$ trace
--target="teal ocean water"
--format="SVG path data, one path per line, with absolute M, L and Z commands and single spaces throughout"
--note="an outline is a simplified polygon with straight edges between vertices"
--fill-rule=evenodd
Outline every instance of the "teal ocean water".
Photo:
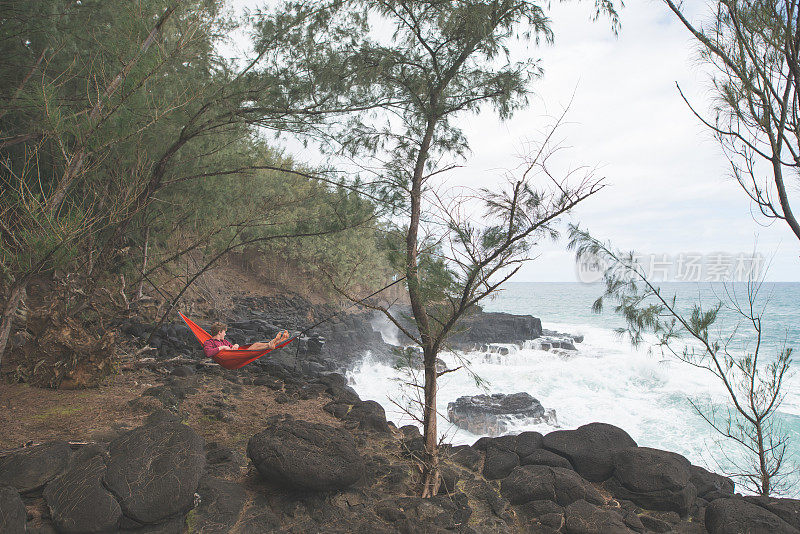
M 611 329 L 624 326 L 624 320 L 613 311 L 613 302 L 606 302 L 603 312 L 599 314 L 592 312 L 591 307 L 595 299 L 603 294 L 604 285 L 600 284 L 562 283 L 508 283 L 505 288 L 483 304 L 486 311 L 501 311 L 517 314 L 529 314 L 542 319 L 543 323 L 558 323 L 590 326 Z M 782 348 L 795 346 L 795 350 L 800 350 L 800 283 L 764 283 L 760 288 L 757 295 L 758 308 L 763 316 L 761 355 L 769 358 Z M 719 301 L 723 302 L 716 333 L 724 337 L 726 333 L 732 332 L 742 318 L 731 306 L 732 302 L 747 306 L 747 283 L 661 283 L 664 295 L 677 297 L 677 305 L 684 311 L 690 311 L 694 303 L 698 302 L 707 308 Z M 754 333 L 751 325 L 740 324 L 735 338 L 739 343 L 739 349 L 746 349 L 752 344 Z
M 465 394 L 528 392 L 557 414 L 557 424 L 537 424 L 520 420 L 510 431 L 535 430 L 546 433 L 557 428 L 573 428 L 596 420 L 623 427 L 641 445 L 676 451 L 694 463 L 720 473 L 731 469 L 731 462 L 746 463 L 749 457 L 743 450 L 714 431 L 692 407 L 692 403 L 724 409 L 729 403 L 723 385 L 707 371 L 698 369 L 645 347 L 634 348 L 613 331 L 625 323 L 609 307 L 601 314 L 592 313 L 591 304 L 602 292 L 602 285 L 573 283 L 510 283 L 492 299 L 483 303 L 484 310 L 533 315 L 542 319 L 543 328 L 586 336 L 575 354 L 567 356 L 537 349 L 534 344 L 485 353 L 447 354 L 442 358 L 453 367 L 466 357 L 473 371 L 487 383 L 485 390 L 462 370 L 441 377 L 437 406 L 441 415 L 439 427 L 451 443 L 471 443 L 478 437 L 452 425 L 446 419 L 447 403 Z M 785 346 L 800 349 L 800 283 L 764 283 L 759 293 L 763 324 L 760 360 L 767 361 Z M 362 397 L 378 400 L 387 411 L 387 416 L 400 425 L 414 422 L 396 406 L 405 404 L 409 391 L 401 386 L 398 370 L 370 359 L 367 355 L 361 367 L 350 373 L 349 380 Z M 733 297 L 746 302 L 746 284 L 712 284 L 662 283 L 664 292 L 677 294 L 678 304 L 688 310 L 698 299 L 706 305 Z M 790 438 L 787 460 L 800 465 L 800 363 L 794 362 L 794 373 L 785 381 L 785 397 L 777 418 Z M 735 312 L 726 306 L 720 314 L 719 334 L 735 333 L 729 345 L 732 351 L 752 350 L 754 339 L 751 329 L 738 322 Z M 800 497 L 800 472 L 791 475 L 789 496 Z

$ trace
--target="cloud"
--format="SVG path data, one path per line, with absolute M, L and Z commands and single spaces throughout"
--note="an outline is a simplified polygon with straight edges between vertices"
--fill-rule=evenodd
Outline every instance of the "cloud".
M 555 46 L 526 51 L 542 60 L 545 76 L 535 84 L 536 97 L 530 107 L 500 125 L 488 112 L 464 122 L 474 153 L 463 180 L 486 180 L 487 170 L 501 168 L 518 149 L 521 139 L 531 136 L 572 99 L 564 143 L 570 147 L 561 170 L 583 164 L 600 167 L 598 173 L 610 186 L 578 208 L 571 218 L 621 248 L 657 253 L 692 251 L 707 253 L 722 250 L 732 253 L 751 252 L 757 241 L 760 252 L 775 256 L 768 278 L 772 280 L 800 281 L 797 241 L 782 222 L 765 227 L 752 219 L 750 202 L 729 175 L 729 167 L 716 141 L 691 112 L 677 91 L 676 81 L 698 111 L 707 112 L 711 103 L 708 70 L 697 61 L 697 48 L 684 29 L 661 2 L 632 2 L 620 12 L 623 26 L 618 39 L 613 38 L 605 21 L 589 22 L 586 4 L 554 4 L 552 11 Z M 519 280 L 574 281 L 573 254 L 558 251 L 564 244 L 542 245 L 544 256 L 521 271 Z M 703 9 L 699 2 L 690 6 L 696 11 Z
M 604 176 L 609 187 L 580 206 L 570 218 L 621 248 L 653 253 L 687 251 L 706 253 L 722 250 L 732 253 L 751 252 L 756 242 L 765 256 L 775 254 L 768 279 L 800 282 L 800 245 L 782 222 L 764 228 L 753 219 L 748 199 L 729 175 L 729 168 L 717 143 L 680 98 L 676 82 L 699 112 L 708 111 L 712 96 L 707 69 L 698 61 L 697 48 L 685 29 L 661 2 L 631 2 L 620 11 L 622 28 L 618 38 L 613 35 L 607 20 L 590 21 L 591 4 L 575 2 L 557 3 L 550 10 L 556 44 L 535 48 L 514 44 L 511 52 L 519 58 L 530 56 L 541 59 L 545 76 L 535 83 L 530 108 L 517 113 L 513 118 L 502 123 L 489 111 L 463 119 L 461 123 L 471 142 L 472 153 L 465 166 L 446 177 L 449 184 L 486 186 L 503 179 L 503 171 L 513 167 L 525 141 L 533 139 L 572 101 L 563 138 L 570 150 L 563 153 L 557 167 L 563 172 L 580 165 L 597 166 L 599 176 Z M 544 243 L 540 248 L 541 257 L 518 274 L 518 281 L 574 281 L 573 255 L 560 244 Z M 290 140 L 285 145 L 300 158 L 312 163 L 321 159 Z M 708 12 L 704 2 L 685 2 L 693 20 Z M 236 8 L 259 6 L 260 2 L 236 0 Z

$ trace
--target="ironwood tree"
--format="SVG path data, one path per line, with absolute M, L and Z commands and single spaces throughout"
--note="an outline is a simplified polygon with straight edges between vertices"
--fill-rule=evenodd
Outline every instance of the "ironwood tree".
M 768 219 L 784 221 L 796 237 L 800 240 L 800 223 L 791 206 L 793 191 L 800 182 L 800 2 L 796 0 L 720 0 L 714 4 L 713 17 L 701 24 L 690 21 L 679 2 L 664 0 L 669 8 L 697 41 L 702 59 L 713 67 L 712 78 L 715 96 L 713 116 L 708 117 L 692 108 L 693 113 L 715 134 L 730 163 L 732 174 L 761 214 Z
M 0 52 L 3 74 L 0 85 L 9 98 L 0 105 L 0 285 L 4 295 L 0 336 L 0 356 L 4 351 L 12 320 L 31 280 L 41 277 L 69 282 L 76 290 L 60 300 L 69 315 L 90 323 L 87 314 L 103 320 L 93 308 L 114 276 L 125 300 L 142 293 L 144 275 L 167 274 L 184 255 L 200 251 L 213 258 L 222 248 L 252 246 L 311 234 L 310 225 L 326 236 L 364 220 L 362 237 L 374 236 L 374 209 L 361 202 L 340 202 L 349 191 L 343 184 L 295 164 L 291 159 L 269 148 L 264 132 L 313 132 L 326 117 L 340 115 L 353 106 L 363 110 L 370 105 L 348 91 L 347 71 L 334 71 L 336 62 L 319 60 L 319 71 L 312 76 L 297 64 L 281 60 L 300 27 L 309 30 L 308 20 L 324 17 L 326 6 L 264 14 L 257 23 L 263 30 L 255 55 L 239 65 L 220 56 L 215 46 L 236 24 L 220 15 L 221 2 L 145 0 L 120 5 L 90 0 L 79 3 L 39 0 L 32 2 L 3 2 Z M 322 44 L 314 49 L 321 59 L 335 55 Z
M 617 333 L 627 334 L 634 345 L 646 343 L 648 333 L 654 346 L 667 355 L 708 372 L 725 388 L 728 406 L 705 405 L 689 399 L 694 410 L 717 432 L 744 452 L 743 460 L 722 451 L 726 461 L 718 462 L 721 468 L 749 490 L 766 497 L 782 494 L 792 489 L 790 475 L 796 470 L 786 453 L 790 435 L 782 425 L 778 411 L 785 396 L 786 379 L 792 372 L 792 347 L 784 345 L 773 354 L 765 354 L 763 327 L 765 302 L 759 295 L 763 280 L 751 278 L 747 283 L 744 295 L 738 294 L 734 285 L 727 288 L 727 302 L 718 299 L 709 305 L 694 302 L 690 307 L 649 280 L 644 266 L 639 263 L 633 253 L 621 253 L 577 226 L 570 226 L 570 243 L 579 261 L 597 262 L 605 267 L 603 275 L 606 290 L 594 303 L 593 309 L 600 313 L 608 300 L 614 303 L 614 311 L 625 319 L 626 326 Z M 724 310 L 729 312 L 734 321 L 725 324 L 719 318 Z M 745 347 L 739 342 L 743 338 L 751 340 Z
M 354 2 L 382 28 L 390 27 L 391 35 L 364 35 L 346 40 L 341 46 L 351 46 L 350 68 L 360 70 L 355 86 L 372 94 L 371 100 L 385 102 L 386 113 L 355 113 L 332 135 L 343 152 L 371 161 L 363 166 L 375 171 L 374 192 L 393 206 L 397 231 L 402 235 L 402 249 L 395 252 L 398 270 L 405 276 L 415 329 L 406 328 L 402 320 L 386 307 L 377 306 L 422 349 L 424 370 L 424 404 L 422 417 L 425 447 L 422 496 L 434 496 L 438 489 L 437 377 L 436 358 L 460 319 L 516 272 L 536 240 L 555 231 L 554 220 L 601 187 L 590 174 L 572 185 L 548 172 L 547 159 L 550 137 L 532 150 L 522 170 L 511 175 L 507 185 L 469 191 L 444 190 L 440 180 L 469 152 L 469 143 L 458 124 L 458 118 L 491 108 L 501 120 L 526 106 L 532 81 L 541 74 L 537 60 L 512 61 L 509 47 L 515 39 L 550 42 L 553 37 L 543 6 L 531 1 L 481 1 L 396 1 Z M 616 13 L 612 2 L 597 2 L 595 12 L 609 15 L 616 29 Z

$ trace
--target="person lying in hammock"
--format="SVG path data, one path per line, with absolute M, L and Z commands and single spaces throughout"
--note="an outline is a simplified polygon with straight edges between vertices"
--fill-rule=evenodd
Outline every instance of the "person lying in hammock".
M 209 358 L 215 356 L 222 348 L 239 349 L 239 344 L 233 344 L 229 341 L 225 339 L 227 325 L 220 323 L 214 323 L 209 332 L 213 336 L 202 344 L 205 355 Z M 275 338 L 268 342 L 257 342 L 252 344 L 247 350 L 273 349 L 282 342 L 289 338 L 289 331 L 283 330 L 277 334 Z

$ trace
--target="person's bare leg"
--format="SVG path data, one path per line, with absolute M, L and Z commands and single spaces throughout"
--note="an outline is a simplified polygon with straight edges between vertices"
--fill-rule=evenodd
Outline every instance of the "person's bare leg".
M 249 348 L 249 350 L 253 350 L 272 349 L 279 344 L 289 338 L 289 334 L 287 330 L 283 330 L 270 342 L 257 342 L 252 344 Z

